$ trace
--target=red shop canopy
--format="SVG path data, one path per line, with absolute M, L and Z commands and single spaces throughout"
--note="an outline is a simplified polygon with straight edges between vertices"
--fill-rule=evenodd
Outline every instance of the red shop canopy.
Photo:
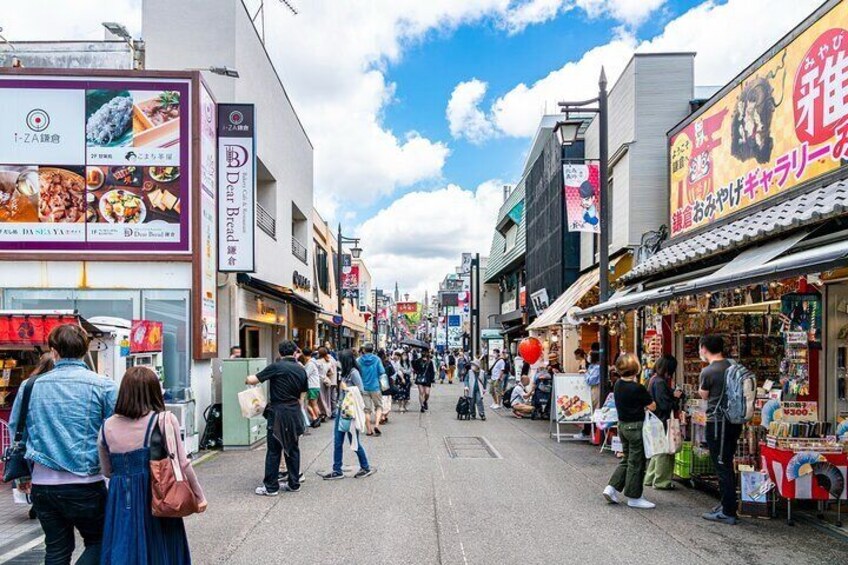
M 79 325 L 91 334 L 98 334 L 96 327 L 86 321 L 73 311 L 0 311 L 0 346 L 35 347 L 46 346 L 49 334 L 55 327 L 65 324 L 72 324 Z

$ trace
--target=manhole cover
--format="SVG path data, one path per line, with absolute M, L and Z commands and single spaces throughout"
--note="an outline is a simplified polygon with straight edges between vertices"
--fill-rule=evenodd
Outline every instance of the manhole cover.
M 459 437 L 455 436 L 450 437 L 446 435 L 445 440 L 446 448 L 450 458 L 455 459 L 500 459 L 501 457 L 486 438 L 478 436 Z

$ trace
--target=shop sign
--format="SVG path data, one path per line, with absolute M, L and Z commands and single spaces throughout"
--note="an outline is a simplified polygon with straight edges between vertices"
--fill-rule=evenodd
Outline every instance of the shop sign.
M 418 311 L 418 302 L 397 302 L 396 309 L 398 314 L 417 313 Z
M 539 316 L 549 305 L 549 301 L 548 294 L 546 289 L 542 289 L 535 292 L 531 293 L 530 297 L 535 313 Z
M 162 352 L 163 326 L 162 322 L 158 322 L 146 320 L 132 320 L 130 334 L 130 353 L 139 353 Z
M 218 258 L 217 189 L 217 149 L 216 145 L 217 133 L 216 105 L 209 92 L 202 83 L 200 89 L 200 153 L 200 241 L 195 252 L 200 259 L 194 268 L 200 271 L 200 292 L 195 292 L 194 303 L 195 313 L 199 308 L 199 336 L 195 330 L 195 355 L 199 358 L 210 358 L 217 355 L 217 265 Z
M 218 257 L 218 270 L 222 272 L 255 272 L 255 210 L 256 188 L 255 122 L 254 104 L 219 104 L 218 109 L 218 232 L 219 236 Z
M 312 286 L 310 280 L 296 271 L 293 271 L 293 284 L 295 288 L 302 290 L 311 290 Z
M 464 280 L 461 278 L 449 278 L 444 281 L 442 290 L 450 292 L 457 292 L 463 290 L 464 286 Z
M 781 414 L 774 416 L 784 422 L 796 423 L 799 422 L 814 422 L 818 421 L 818 417 L 817 402 L 791 401 L 785 401 L 781 403 Z
M 554 374 L 554 380 L 555 414 L 557 423 L 591 423 L 593 414 L 591 390 L 586 381 L 585 376 L 581 374 Z
M 0 214 L 0 252 L 67 252 L 145 254 L 190 252 L 189 216 L 191 212 L 191 80 L 176 78 L 133 78 L 129 76 L 104 79 L 88 76 L 58 76 L 14 74 L 0 76 Z
M 848 4 L 841 2 L 744 78 L 733 88 L 694 119 L 687 122 L 669 138 L 670 164 L 670 216 L 671 235 L 676 236 L 721 220 L 838 168 L 848 156 L 848 98 L 845 87 L 848 75 Z
M 563 166 L 564 188 L 564 196 L 569 232 L 581 232 L 600 233 L 600 195 L 599 164 L 567 164 Z
M 58 325 L 71 324 L 79 325 L 79 319 L 75 316 L 34 316 L 0 315 L 0 345 L 9 346 L 44 346 L 50 333 Z

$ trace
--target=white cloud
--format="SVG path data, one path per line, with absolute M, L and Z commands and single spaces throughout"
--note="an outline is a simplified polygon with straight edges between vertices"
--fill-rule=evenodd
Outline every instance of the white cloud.
M 503 17 L 503 26 L 511 33 L 517 33 L 522 31 L 528 26 L 533 24 L 542 23 L 555 18 L 559 13 L 568 9 L 572 3 L 567 0 L 529 0 L 510 8 Z
M 480 103 L 485 95 L 488 84 L 475 78 L 458 84 L 454 89 L 447 106 L 446 115 L 451 133 L 454 138 L 465 138 L 474 143 L 480 143 L 486 140 L 493 132 L 493 126 L 479 108 Z
M 452 185 L 428 192 L 412 192 L 404 195 L 363 223 L 358 230 L 364 251 L 363 256 L 378 287 L 392 288 L 397 280 L 401 291 L 423 296 L 424 289 L 432 290 L 441 279 L 458 265 L 462 252 L 488 251 L 498 210 L 502 202 L 502 181 L 489 180 L 472 191 Z
M 575 0 L 576 6 L 584 10 L 589 16 L 594 18 L 606 16 L 632 27 L 636 27 L 641 24 L 655 11 L 665 4 L 665 0 Z

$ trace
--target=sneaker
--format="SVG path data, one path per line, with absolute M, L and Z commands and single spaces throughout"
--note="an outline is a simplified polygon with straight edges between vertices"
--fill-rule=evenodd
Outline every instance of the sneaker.
M 486 421 L 486 416 L 482 416 L 480 417 L 481 421 Z
M 309 425 L 313 428 L 319 428 L 321 424 L 321 420 L 320 419 L 316 419 Z
M 422 406 L 420 409 L 421 414 L 426 412 L 426 409 Z
M 279 473 L 278 474 L 278 482 L 281 483 L 287 483 L 288 481 L 288 472 L 281 472 Z M 299 483 L 303 483 L 305 480 L 305 475 L 302 473 L 300 473 L 299 478 Z
M 255 495 L 274 497 L 279 495 L 279 491 L 268 491 L 264 485 L 255 488 Z
M 494 403 L 490 405 L 491 410 L 492 409 L 499 409 L 499 405 Z
M 609 503 L 614 504 L 620 504 L 620 499 L 621 493 L 614 488 L 610 485 L 607 485 L 603 491 L 603 495 Z
M 590 436 L 586 435 L 582 433 L 577 433 L 572 435 L 573 439 L 578 440 L 588 440 Z
M 382 433 L 380 429 L 376 427 L 375 428 L 373 434 L 378 437 L 382 436 Z
M 729 525 L 735 525 L 739 522 L 737 517 L 729 516 L 725 515 L 722 510 L 719 510 L 714 512 L 709 512 L 702 515 L 703 519 L 710 521 L 722 523 Z
M 656 506 L 654 503 L 650 502 L 643 497 L 636 499 L 629 499 L 627 505 L 632 508 L 643 509 L 652 509 Z
M 301 488 L 299 485 L 297 488 L 293 488 L 289 485 L 287 484 L 283 484 L 281 485 L 280 486 L 281 490 L 285 492 L 298 492 Z
M 368 469 L 360 469 L 354 476 L 354 478 L 365 478 L 375 473 L 377 469 L 370 468 Z
M 337 480 L 344 479 L 345 475 L 341 472 L 330 471 L 325 473 L 315 472 L 318 476 L 325 480 Z

